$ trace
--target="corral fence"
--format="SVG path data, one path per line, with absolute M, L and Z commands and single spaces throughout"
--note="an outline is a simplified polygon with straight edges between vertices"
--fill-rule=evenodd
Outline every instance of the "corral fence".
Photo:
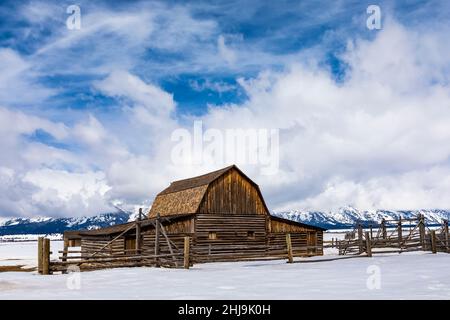
M 82 250 L 69 250 L 68 240 L 64 238 L 64 249 L 58 252 L 58 260 L 51 260 L 50 239 L 42 237 L 38 238 L 38 272 L 45 275 L 60 271 L 64 273 L 70 270 L 74 270 L 75 266 L 79 271 L 112 268 L 148 266 L 155 267 L 182 268 L 189 269 L 193 262 L 190 254 L 190 250 L 192 238 L 188 236 L 183 237 L 181 246 L 176 244 L 168 236 L 162 223 L 158 219 L 153 222 L 155 229 L 155 240 L 154 250 L 149 250 L 141 246 L 141 241 L 136 241 L 133 249 L 114 248 L 115 241 L 122 237 L 129 231 L 134 228 L 136 229 L 136 239 L 141 239 L 140 228 L 141 221 L 139 218 L 135 223 L 111 240 L 102 242 L 95 240 L 91 242 L 86 242 Z
M 163 225 L 158 218 L 154 221 L 155 233 L 150 239 L 156 243 L 150 249 L 141 246 L 140 241 L 136 241 L 135 249 L 114 248 L 115 241 L 121 237 L 132 228 L 136 228 L 136 239 L 141 239 L 139 219 L 127 229 L 113 239 L 102 242 L 94 239 L 90 246 L 88 241 L 82 251 L 70 250 L 65 238 L 64 243 L 64 249 L 58 252 L 58 260 L 51 260 L 50 239 L 39 237 L 38 242 L 38 272 L 45 275 L 60 271 L 64 273 L 70 270 L 92 270 L 109 268 L 146 266 L 155 267 L 183 268 L 188 269 L 195 263 L 208 261 L 208 256 L 215 261 L 219 261 L 220 256 L 232 254 L 236 261 L 250 260 L 287 259 L 287 263 L 294 263 L 294 257 L 313 255 L 318 252 L 323 253 L 324 248 L 338 248 L 339 255 L 358 256 L 365 254 L 370 257 L 374 254 L 383 253 L 397 253 L 413 251 L 449 252 L 449 239 L 448 220 L 444 220 L 440 227 L 432 229 L 427 225 L 423 214 L 411 219 L 384 220 L 379 224 L 375 224 L 364 230 L 362 224 L 357 224 L 351 232 L 347 233 L 344 240 L 332 239 L 332 241 L 323 241 L 323 245 L 312 245 L 292 246 L 298 241 L 292 238 L 290 233 L 286 233 L 283 239 L 277 237 L 277 242 L 268 246 L 252 247 L 255 256 L 242 258 L 239 254 L 239 250 L 245 249 L 245 245 L 210 246 L 197 248 L 192 251 L 192 237 L 187 235 L 178 239 L 169 238 Z
M 354 230 L 347 234 L 345 240 L 333 240 L 331 246 L 337 248 L 340 255 L 360 255 L 365 253 L 369 256 L 381 253 L 398 253 L 416 251 L 430 251 L 433 253 L 441 252 L 450 253 L 450 248 L 448 224 L 448 220 L 444 220 L 440 226 L 430 226 L 423 215 L 419 215 L 415 218 L 403 219 L 402 218 L 386 220 L 384 218 L 380 224 L 374 224 L 365 229 L 359 222 L 355 227 Z
M 160 252 L 161 245 L 158 245 L 158 237 L 156 237 L 156 245 L 154 254 L 144 250 L 135 249 L 129 250 L 115 250 L 110 248 L 110 244 L 112 244 L 116 238 L 103 245 L 102 248 L 95 250 L 67 250 L 66 244 L 64 250 L 58 252 L 59 255 L 58 260 L 51 260 L 50 239 L 42 237 L 38 239 L 38 273 L 46 275 L 51 274 L 55 272 L 80 271 L 125 267 L 137 267 L 141 266 L 156 267 L 182 268 L 189 269 L 194 263 L 207 261 L 209 256 L 215 261 L 220 261 L 220 255 L 224 254 L 225 250 L 232 253 L 235 257 L 235 261 L 258 260 L 287 259 L 287 263 L 294 263 L 294 257 L 299 256 L 299 249 L 304 257 L 304 253 L 312 252 L 316 250 L 322 250 L 322 246 L 307 246 L 294 249 L 290 233 L 286 233 L 284 243 L 279 242 L 277 245 L 265 246 L 261 246 L 260 251 L 256 252 L 254 256 L 241 257 L 235 251 L 241 250 L 243 246 L 219 246 L 207 248 L 209 255 L 205 255 L 204 248 L 197 250 L 191 250 L 192 238 L 188 236 L 184 237 L 184 244 L 182 248 L 174 243 L 168 237 L 164 237 L 166 242 L 166 251 L 170 253 Z M 161 230 L 164 228 L 162 225 L 157 229 Z M 267 253 L 270 248 L 270 254 Z

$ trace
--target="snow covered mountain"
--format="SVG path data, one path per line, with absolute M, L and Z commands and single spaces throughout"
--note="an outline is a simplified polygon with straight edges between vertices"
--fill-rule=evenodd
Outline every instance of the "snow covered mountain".
M 286 212 L 274 212 L 271 214 L 291 220 L 331 229 L 348 228 L 353 227 L 355 223 L 360 222 L 364 225 L 368 225 L 374 222 L 379 222 L 383 219 L 389 219 L 401 217 L 404 218 L 413 218 L 420 214 L 424 214 L 428 224 L 438 224 L 442 223 L 442 219 L 450 219 L 450 210 L 424 210 L 402 211 L 391 211 L 385 210 L 363 211 L 349 206 L 340 208 L 338 211 L 332 212 L 306 211 L 294 210 Z M 121 211 L 111 213 L 106 213 L 91 217 L 71 218 L 50 218 L 46 217 L 32 218 L 17 218 L 0 222 L 0 236 L 9 235 L 57 234 L 63 233 L 65 230 L 96 229 L 135 220 L 137 214 Z
M 450 210 L 405 210 L 393 211 L 383 210 L 365 211 L 359 210 L 350 206 L 340 208 L 337 212 L 304 211 L 294 210 L 286 212 L 274 212 L 271 214 L 291 220 L 323 227 L 329 229 L 348 228 L 354 226 L 358 221 L 364 225 L 368 225 L 375 222 L 379 223 L 383 219 L 396 219 L 400 217 L 405 218 L 415 218 L 419 214 L 424 214 L 427 223 L 432 224 L 441 224 L 443 219 L 450 219 Z
M 49 218 L 45 217 L 33 218 L 16 218 L 0 222 L 0 236 L 5 235 L 43 234 L 53 234 L 62 233 L 66 230 L 75 230 L 86 229 L 90 230 L 127 222 L 132 219 L 132 215 L 124 212 L 116 212 L 112 213 L 106 213 L 91 217 L 69 218 Z

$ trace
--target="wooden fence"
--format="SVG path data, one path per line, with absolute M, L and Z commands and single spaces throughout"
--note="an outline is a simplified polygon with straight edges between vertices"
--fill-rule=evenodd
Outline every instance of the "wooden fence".
M 209 255 L 216 261 L 220 261 L 220 257 L 213 253 L 217 251 L 219 255 L 224 253 L 226 249 L 230 252 L 241 249 L 239 246 L 227 246 L 210 248 L 211 252 L 210 251 L 206 257 L 201 248 L 201 252 L 191 251 L 191 247 L 192 237 L 184 237 L 183 247 L 169 245 L 173 251 L 169 253 L 165 253 L 151 254 L 144 251 L 137 253 L 136 249 L 126 250 L 111 251 L 111 249 L 103 250 L 116 240 L 114 239 L 104 244 L 100 249 L 78 250 L 67 250 L 57 251 L 60 255 L 58 260 L 54 261 L 50 260 L 50 239 L 42 238 L 38 238 L 38 270 L 40 274 L 48 275 L 54 272 L 61 272 L 65 273 L 69 270 L 77 270 L 81 271 L 111 268 L 144 266 L 157 267 L 183 268 L 188 269 L 195 262 L 206 262 Z M 293 248 L 291 234 L 287 233 L 285 236 L 284 243 L 278 243 L 275 247 L 273 244 L 270 248 L 274 254 L 267 253 L 268 247 L 260 248 L 266 250 L 265 255 L 257 254 L 253 257 L 248 256 L 244 259 L 236 255 L 236 261 L 253 260 L 286 259 L 288 263 L 294 263 L 294 256 L 299 256 Z M 321 246 L 307 246 L 296 249 L 300 252 L 307 252 L 310 250 L 322 250 Z
M 57 271 L 65 272 L 70 268 L 76 267 L 80 270 L 91 270 L 109 268 L 145 266 L 181 268 L 188 269 L 192 264 L 190 253 L 191 239 L 188 235 L 183 238 L 182 246 L 176 244 L 168 236 L 162 223 L 157 218 L 154 224 L 156 230 L 153 241 L 155 240 L 154 251 L 150 252 L 141 246 L 141 242 L 146 241 L 146 237 L 141 237 L 140 230 L 140 226 L 141 220 L 139 219 L 133 224 L 111 240 L 102 240 L 96 239 L 91 241 L 83 239 L 83 246 L 81 251 L 69 250 L 66 238 L 64 241 L 64 249 L 58 252 L 60 255 L 56 261 L 51 261 L 50 240 L 45 238 L 38 238 L 38 272 L 42 274 L 50 274 Z M 123 242 L 123 236 L 134 227 L 136 230 L 136 240 L 134 249 L 127 249 L 116 245 L 117 242 Z
M 413 251 L 431 251 L 432 253 L 443 252 L 450 253 L 450 249 L 448 224 L 448 220 L 444 220 L 441 226 L 437 229 L 432 229 L 427 225 L 423 215 L 419 215 L 416 219 L 404 219 L 400 218 L 396 220 L 384 220 L 377 226 L 378 230 L 374 234 L 374 230 L 371 226 L 370 231 L 364 231 L 362 225 L 358 224 L 352 232 L 357 235 L 353 240 L 350 236 L 345 240 L 337 240 L 332 245 L 338 248 L 339 255 L 359 255 L 365 253 L 369 256 L 380 253 L 397 253 Z

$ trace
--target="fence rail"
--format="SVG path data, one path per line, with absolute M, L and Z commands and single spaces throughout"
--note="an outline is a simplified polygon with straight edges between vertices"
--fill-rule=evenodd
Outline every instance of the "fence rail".
M 372 254 L 417 251 L 431 251 L 432 253 L 443 252 L 450 253 L 450 248 L 448 224 L 448 220 L 444 220 L 441 226 L 436 230 L 432 230 L 426 223 L 423 215 L 419 215 L 416 220 L 412 219 L 384 220 L 377 226 L 378 228 L 375 237 L 371 226 L 369 233 L 367 230 L 363 236 L 363 228 L 361 224 L 357 224 L 354 230 L 346 235 L 347 240 L 338 240 L 330 245 L 337 247 L 340 255 L 359 254 L 365 253 L 370 257 Z M 395 228 L 388 233 L 387 228 L 388 221 L 391 225 L 393 224 Z M 405 225 L 403 221 L 414 221 L 417 223 Z M 355 237 L 355 239 L 350 238 Z

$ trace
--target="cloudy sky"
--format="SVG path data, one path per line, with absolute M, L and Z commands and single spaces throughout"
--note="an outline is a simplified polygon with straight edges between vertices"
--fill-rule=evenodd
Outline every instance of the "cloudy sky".
M 238 163 L 260 186 L 270 209 L 331 210 L 348 204 L 363 209 L 389 209 L 450 208 L 450 4 L 446 1 L 354 1 L 146 1 L 76 1 L 81 10 L 81 30 L 71 30 L 66 27 L 68 1 L 2 1 L 0 7 L 0 217 L 63 216 L 89 215 L 111 211 L 112 204 L 150 206 L 153 197 L 171 181 L 217 169 L 230 163 L 196 163 L 177 165 L 171 157 L 174 145 L 171 136 L 175 130 L 182 128 L 192 131 L 194 121 L 202 121 L 204 129 L 277 129 L 279 133 L 279 166 L 275 174 L 262 174 L 261 164 Z M 366 7 L 376 3 L 381 9 L 382 21 L 381 30 L 368 30 Z

